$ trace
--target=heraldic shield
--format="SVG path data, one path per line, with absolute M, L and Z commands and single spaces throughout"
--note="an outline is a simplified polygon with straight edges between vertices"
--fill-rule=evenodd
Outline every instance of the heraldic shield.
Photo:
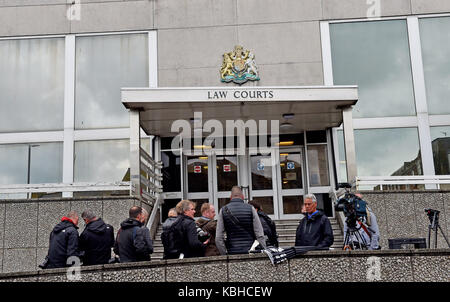
M 260 80 L 256 64 L 255 63 L 255 57 L 253 53 L 247 50 L 244 50 L 243 47 L 238 45 L 234 47 L 234 51 L 223 54 L 223 61 L 222 66 L 220 72 L 222 82 L 233 82 L 238 84 L 242 84 L 250 80 L 256 81 Z

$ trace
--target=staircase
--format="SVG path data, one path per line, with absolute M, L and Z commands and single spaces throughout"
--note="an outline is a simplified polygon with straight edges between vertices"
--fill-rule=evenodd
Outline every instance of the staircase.
M 294 246 L 295 242 L 295 236 L 297 227 L 299 223 L 299 220 L 275 220 L 278 235 L 279 245 L 281 247 L 289 247 Z M 334 237 L 334 243 L 330 248 L 341 249 L 343 245 L 343 233 L 338 222 L 337 222 L 336 218 L 329 218 L 332 226 Z M 158 260 L 162 259 L 163 255 L 163 246 L 161 240 L 162 226 L 161 223 L 158 227 L 156 235 L 153 242 L 154 251 L 152 255 L 152 260 Z

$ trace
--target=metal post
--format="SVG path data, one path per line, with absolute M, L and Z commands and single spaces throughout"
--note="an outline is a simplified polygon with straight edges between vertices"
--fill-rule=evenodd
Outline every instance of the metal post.
M 346 156 L 347 180 L 349 183 L 353 183 L 355 180 L 357 175 L 356 158 L 355 145 L 353 124 L 352 115 L 352 107 L 347 107 L 342 110 L 343 119 L 344 141 L 345 150 Z
M 130 190 L 130 195 L 140 198 L 141 194 L 140 167 L 140 114 L 138 110 L 131 109 L 129 112 L 130 116 L 130 181 L 131 185 Z
M 30 145 L 29 143 L 28 148 L 28 155 L 27 172 L 27 182 L 28 186 L 30 184 L 31 164 L 31 149 L 32 147 L 36 147 L 41 146 L 37 144 L 33 145 Z M 28 199 L 32 196 L 31 195 L 30 193 L 27 193 L 27 197 Z

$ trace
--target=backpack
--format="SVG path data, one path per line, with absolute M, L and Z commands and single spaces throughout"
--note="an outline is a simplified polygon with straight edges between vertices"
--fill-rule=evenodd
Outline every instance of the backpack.
M 165 231 L 161 234 L 161 238 L 164 249 L 164 259 L 177 259 L 181 253 L 182 242 L 181 241 L 182 237 L 177 227 L 180 222 L 181 224 L 181 219 L 177 219 L 169 228 L 169 229 Z

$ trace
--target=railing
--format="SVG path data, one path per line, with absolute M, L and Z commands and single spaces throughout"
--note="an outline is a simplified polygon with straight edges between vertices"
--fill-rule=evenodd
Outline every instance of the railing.
M 378 190 L 392 190 L 408 188 L 413 188 L 419 189 L 423 188 L 428 189 L 441 189 L 443 185 L 448 185 L 450 188 L 450 175 L 414 175 L 412 176 L 360 176 L 356 177 L 355 186 L 357 190 L 361 189 L 362 190 L 364 186 L 374 186 Z
M 162 179 L 162 174 L 161 170 L 162 168 L 162 164 L 159 160 L 158 162 L 151 158 L 151 157 L 145 150 L 141 148 L 140 151 L 140 169 L 141 173 L 140 175 L 141 197 L 148 202 L 155 203 L 158 199 L 160 193 L 162 193 L 162 185 L 161 187 Z
M 22 184 L 0 185 L 0 198 L 4 198 L 3 196 L 11 194 L 11 195 L 26 194 L 29 199 L 29 195 L 33 193 L 42 193 L 46 194 L 72 192 L 80 192 L 121 191 L 130 191 L 130 182 L 101 182 L 95 183 L 81 182 L 77 183 L 56 183 L 34 184 Z

